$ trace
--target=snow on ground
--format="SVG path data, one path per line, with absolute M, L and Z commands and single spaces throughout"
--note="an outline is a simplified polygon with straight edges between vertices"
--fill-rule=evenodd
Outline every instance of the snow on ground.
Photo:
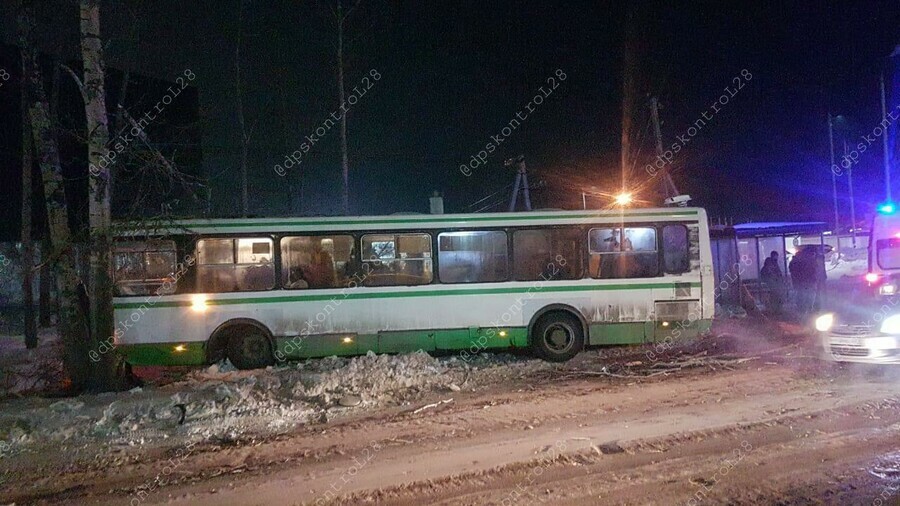
M 369 355 L 350 358 L 332 357 L 254 371 L 237 371 L 227 362 L 204 368 L 192 368 L 171 383 L 134 389 L 128 392 L 87 395 L 64 399 L 12 398 L 0 403 L 0 456 L 35 451 L 44 445 L 61 445 L 75 449 L 109 446 L 123 448 L 165 443 L 169 438 L 180 443 L 232 440 L 285 433 L 307 423 L 320 423 L 339 417 L 363 413 L 378 406 L 411 406 L 428 392 L 474 390 L 520 375 L 530 374 L 554 366 L 538 360 L 507 354 L 482 354 L 463 360 L 457 356 L 434 357 L 422 352 L 401 355 Z
M 18 396 L 46 390 L 56 388 L 62 380 L 62 346 L 55 329 L 40 329 L 38 337 L 38 347 L 32 350 L 26 349 L 23 335 L 0 335 L 0 399 L 14 395 Z

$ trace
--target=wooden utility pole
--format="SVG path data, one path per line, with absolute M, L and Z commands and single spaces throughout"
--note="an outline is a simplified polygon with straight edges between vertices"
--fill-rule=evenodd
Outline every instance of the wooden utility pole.
M 635 56 L 637 43 L 635 31 L 634 8 L 630 2 L 626 6 L 626 14 L 623 54 L 622 111 L 621 138 L 621 148 L 620 159 L 622 182 L 621 189 L 624 193 L 627 189 L 627 180 L 630 170 L 629 157 L 630 159 L 631 142 L 630 135 L 632 127 L 636 65 Z
M 851 232 L 853 248 L 856 248 L 856 222 L 855 205 L 853 185 L 852 174 L 853 168 L 851 162 L 847 170 L 848 182 L 848 188 L 850 204 L 851 224 Z M 846 136 L 843 141 L 844 153 L 844 159 L 849 160 L 849 149 Z
M 830 154 L 833 189 L 834 224 L 833 233 L 838 236 L 839 232 L 839 212 L 838 203 L 837 180 L 837 175 L 834 170 L 836 166 L 835 164 L 834 135 L 833 120 L 829 111 L 828 116 L 829 140 Z
M 651 97 L 650 108 L 651 106 L 651 119 L 653 124 L 656 148 L 657 155 L 661 157 L 664 151 L 662 140 L 661 129 L 658 110 L 659 106 L 657 96 Z M 661 179 L 662 191 L 664 202 L 668 199 L 679 195 L 679 192 L 672 179 L 668 164 L 661 169 Z
M 337 44 L 338 78 L 339 106 L 342 110 L 340 132 L 342 179 L 342 207 L 344 215 L 350 215 L 349 198 L 349 169 L 347 135 L 347 112 L 344 108 L 345 95 L 344 74 L 344 28 L 345 16 L 342 6 L 342 0 L 337 0 Z
M 883 147 L 883 159 L 885 183 L 885 192 L 886 198 L 885 202 L 890 203 L 892 202 L 891 182 L 891 176 L 890 172 L 891 166 L 891 154 L 889 146 L 889 141 L 887 131 L 882 135 Z M 880 82 L 880 92 L 882 115 L 882 120 L 887 119 L 886 98 L 884 75 L 882 71 Z
M 33 167 L 33 155 L 31 126 L 28 115 L 28 99 L 26 95 L 25 79 L 23 73 L 23 84 L 21 93 L 22 111 L 22 201 L 21 238 L 23 254 L 21 263 L 23 272 L 22 282 L 24 313 L 24 332 L 26 348 L 33 349 L 37 347 L 37 331 L 34 310 L 33 281 L 34 251 L 32 236 L 32 205 L 33 185 L 32 181 Z
M 250 137 L 247 131 L 243 108 L 242 97 L 240 49 L 242 42 L 243 16 L 244 0 L 239 0 L 239 10 L 237 40 L 235 50 L 235 80 L 238 118 L 239 122 L 241 139 L 241 158 L 240 163 L 242 216 L 247 217 L 249 213 L 248 178 L 248 153 Z

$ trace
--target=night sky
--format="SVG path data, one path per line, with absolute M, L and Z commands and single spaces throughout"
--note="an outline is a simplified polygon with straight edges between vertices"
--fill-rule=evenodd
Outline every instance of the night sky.
M 626 6 L 617 2 L 422 2 L 363 0 L 347 22 L 347 91 L 375 69 L 380 77 L 349 111 L 352 213 L 426 212 L 431 191 L 442 191 L 447 211 L 503 210 L 514 175 L 502 163 L 505 158 L 525 154 L 537 208 L 581 208 L 581 190 L 616 191 L 621 183 L 619 154 Z M 818 2 L 634 3 L 637 99 L 633 123 L 635 169 L 628 174 L 628 187 L 641 189 L 638 198 L 655 202 L 657 185 L 643 169 L 654 149 L 645 97 L 652 93 L 660 98 L 664 145 L 677 141 L 746 69 L 753 76 L 677 154 L 673 163 L 675 183 L 716 220 L 830 220 L 832 215 L 826 112 L 847 115 L 853 140 L 879 123 L 878 78 L 900 36 L 900 1 Z M 340 208 L 339 128 L 331 128 L 284 178 L 273 170 L 338 108 L 335 81 L 335 25 L 328 2 L 246 0 L 242 52 L 247 122 L 256 125 L 250 149 L 251 211 L 254 215 L 337 214 Z M 213 216 L 239 215 L 239 153 L 234 74 L 238 1 L 166 2 L 105 2 L 101 13 L 109 66 L 171 82 L 186 69 L 196 72 L 203 140 L 179 148 L 202 150 L 202 165 L 184 168 L 211 180 Z M 42 51 L 77 63 L 77 15 L 73 2 L 42 4 Z M 853 173 L 860 217 L 884 198 L 880 147 L 863 154 Z M 468 177 L 459 170 L 540 93 L 546 96 Z M 2 157 L 5 201 L 18 202 L 16 154 Z M 2 16 L 3 43 L 14 44 L 14 2 L 5 1 Z M 17 205 L 2 209 L 3 237 L 16 235 Z M 15 139 L 17 117 L 1 117 L 4 138 Z M 0 89 L 0 101 L 18 102 L 17 87 L 7 82 Z M 0 64 L 17 66 L 11 45 Z M 610 201 L 597 197 L 588 205 L 605 207 Z M 842 202 L 846 193 L 846 175 L 839 179 Z M 3 144 L 11 154 L 19 145 Z

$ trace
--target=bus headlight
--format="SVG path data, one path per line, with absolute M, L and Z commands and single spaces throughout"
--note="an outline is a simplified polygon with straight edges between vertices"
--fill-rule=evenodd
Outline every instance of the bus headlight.
M 896 286 L 892 284 L 886 284 L 881 286 L 879 290 L 881 295 L 894 295 L 896 292 Z
M 898 315 L 893 315 L 885 319 L 882 323 L 880 329 L 881 332 L 887 334 L 900 334 L 900 314 L 896 314 Z
M 817 331 L 824 332 L 830 330 L 833 325 L 834 321 L 834 315 L 831 313 L 827 313 L 818 317 L 815 321 L 815 327 Z
M 192 295 L 192 302 L 191 307 L 193 311 L 200 313 L 205 312 L 207 308 L 207 300 L 205 295 L 200 294 Z

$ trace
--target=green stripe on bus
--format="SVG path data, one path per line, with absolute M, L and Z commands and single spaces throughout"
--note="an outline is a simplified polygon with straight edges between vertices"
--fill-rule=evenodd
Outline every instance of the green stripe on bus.
M 406 224 L 458 222 L 462 223 L 492 221 L 563 220 L 591 218 L 642 217 L 654 217 L 663 216 L 668 217 L 695 216 L 699 213 L 694 209 L 674 212 L 656 212 L 620 214 L 612 213 L 603 214 L 593 213 L 585 213 L 573 215 L 530 215 L 526 214 L 511 216 L 504 216 L 444 217 L 424 217 L 412 219 L 408 218 L 385 219 L 311 220 L 300 219 L 288 221 L 243 222 L 239 221 L 217 222 L 183 222 L 175 221 L 170 224 L 159 224 L 159 228 L 170 228 L 174 226 L 204 228 L 271 227 L 282 226 L 315 226 L 338 225 Z M 146 223 L 132 225 L 126 223 L 124 228 L 135 229 L 146 229 Z
M 349 292 L 344 294 L 339 293 L 314 295 L 297 295 L 212 299 L 206 301 L 206 305 L 229 305 L 255 303 L 273 303 L 332 300 L 400 298 L 415 297 L 478 295 L 526 293 L 530 291 L 541 292 L 565 292 L 627 290 L 666 288 L 674 288 L 676 283 L 637 283 L 631 284 L 553 286 L 536 289 L 532 286 L 526 287 L 445 290 L 423 290 L 404 292 L 354 293 L 354 289 L 345 289 Z M 151 307 L 185 307 L 193 305 L 191 300 L 152 303 Z M 135 309 L 148 306 L 147 302 L 114 303 L 114 309 Z M 693 288 L 697 288 L 702 285 L 698 282 L 693 282 L 688 284 Z
M 166 365 L 200 365 L 206 362 L 205 343 L 199 342 L 184 343 L 172 342 L 164 343 L 119 345 L 115 347 L 124 354 L 127 361 L 133 365 L 143 366 Z M 183 351 L 177 351 L 173 348 L 178 345 L 183 346 Z

